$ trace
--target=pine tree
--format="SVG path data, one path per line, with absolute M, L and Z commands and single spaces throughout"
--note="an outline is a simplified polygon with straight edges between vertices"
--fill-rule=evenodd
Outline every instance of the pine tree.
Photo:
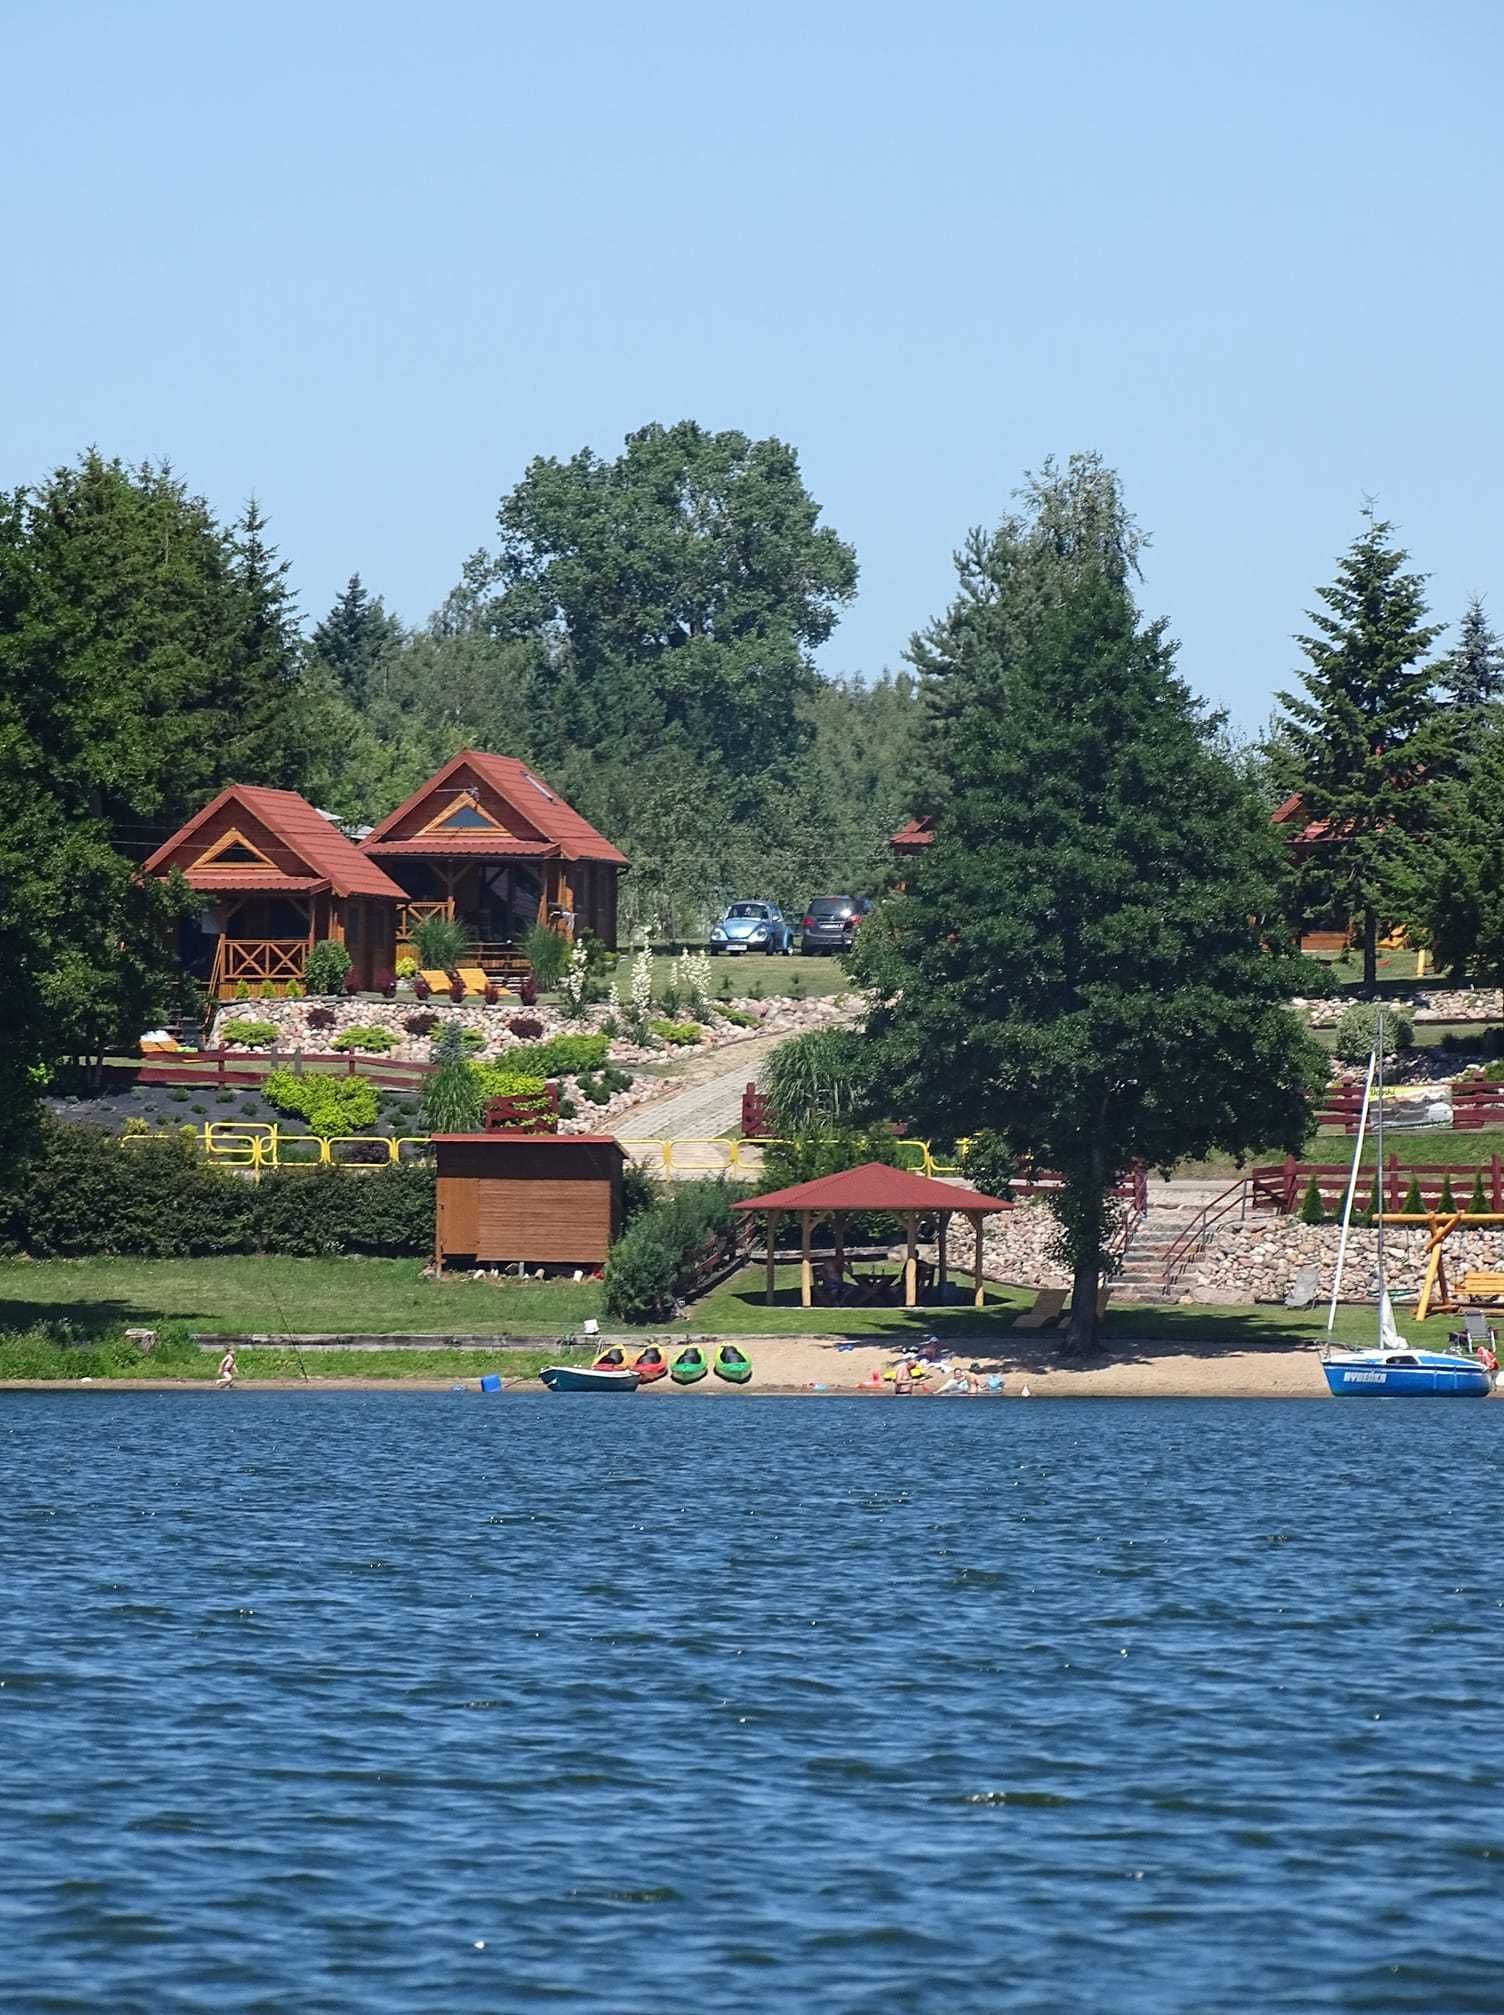
M 384 657 L 401 639 L 401 625 L 385 610 L 381 598 L 369 596 L 358 573 L 353 574 L 331 610 L 315 628 L 311 641 L 311 654 L 330 669 L 353 705 L 361 709 L 375 696 L 377 671 Z
M 1220 1146 L 1234 1153 L 1302 1144 L 1327 1062 L 1286 1009 L 1299 963 L 1264 940 L 1253 921 L 1271 910 L 1278 845 L 1255 793 L 1211 745 L 1215 730 L 1177 677 L 1163 625 L 1139 620 L 1121 557 L 1130 524 L 1112 480 L 1112 507 L 1075 543 L 1060 540 L 1061 478 L 1049 477 L 988 562 L 996 595 L 1014 599 L 1003 619 L 959 638 L 946 677 L 946 727 L 937 752 L 947 795 L 935 842 L 858 936 L 857 969 L 875 992 L 866 1030 L 879 1109 L 934 1138 L 997 1131 L 1021 1165 L 1057 1170 L 1064 1186 L 1051 1197 L 1074 1282 L 1068 1346 L 1083 1351 L 1095 1340 L 1097 1294 L 1116 1220 L 1113 1191 L 1137 1164 L 1161 1167 Z
M 1311 613 L 1313 632 L 1298 639 L 1310 663 L 1301 675 L 1305 695 L 1281 693 L 1286 738 L 1300 766 L 1302 794 L 1310 819 L 1325 822 L 1328 837 L 1310 850 L 1301 870 L 1303 900 L 1308 910 L 1341 904 L 1361 918 L 1365 988 L 1376 986 L 1378 923 L 1414 897 L 1421 878 L 1419 842 L 1426 829 L 1446 750 L 1445 726 L 1425 653 L 1440 631 L 1427 623 L 1422 577 L 1406 570 L 1407 556 L 1369 507 L 1363 528 L 1339 563 L 1337 580 L 1318 592 L 1326 608 Z

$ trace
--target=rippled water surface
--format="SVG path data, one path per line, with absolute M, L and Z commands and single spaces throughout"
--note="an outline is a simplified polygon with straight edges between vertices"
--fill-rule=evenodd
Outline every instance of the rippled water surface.
M 7 2010 L 425 2011 L 818 2009 L 824 2011 L 1491 2010 L 1504 2008 L 1504 1828 L 1498 1455 L 1504 1404 L 956 1403 L 237 1394 L 0 1396 L 5 1541 L 0 1633 L 0 2000 Z

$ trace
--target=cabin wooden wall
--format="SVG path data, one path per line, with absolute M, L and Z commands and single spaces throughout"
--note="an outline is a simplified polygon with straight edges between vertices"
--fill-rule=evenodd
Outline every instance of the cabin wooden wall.
M 620 1223 L 622 1151 L 616 1142 L 553 1136 L 546 1139 L 500 1133 L 438 1140 L 436 1257 L 441 1265 L 453 1259 L 484 1264 L 516 1263 L 594 1266 L 603 1263 Z

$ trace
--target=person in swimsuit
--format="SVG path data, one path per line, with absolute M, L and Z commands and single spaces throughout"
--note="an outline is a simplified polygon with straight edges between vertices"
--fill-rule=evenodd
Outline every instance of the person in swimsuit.
M 233 1385 L 236 1371 L 236 1358 L 233 1346 L 227 1349 L 218 1366 L 217 1383 L 219 1387 L 227 1388 Z

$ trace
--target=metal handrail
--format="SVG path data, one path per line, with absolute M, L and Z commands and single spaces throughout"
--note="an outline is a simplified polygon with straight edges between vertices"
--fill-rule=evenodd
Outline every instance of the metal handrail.
M 1162 1292 L 1169 1294 L 1178 1275 L 1209 1240 L 1213 1226 L 1237 1208 L 1246 1208 L 1251 1175 L 1245 1174 L 1200 1210 L 1187 1228 L 1171 1244 L 1164 1256 L 1161 1278 Z

